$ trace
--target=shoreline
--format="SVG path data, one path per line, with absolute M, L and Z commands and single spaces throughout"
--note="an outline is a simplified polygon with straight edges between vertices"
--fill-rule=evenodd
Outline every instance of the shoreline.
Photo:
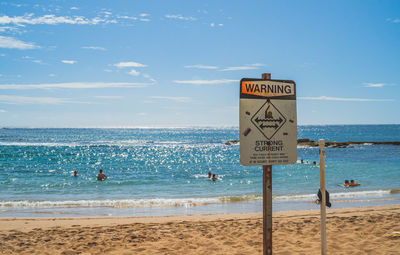
M 100 225 L 105 225 L 144 223 L 160 223 L 186 221 L 198 222 L 203 221 L 228 220 L 258 219 L 262 219 L 262 212 L 258 212 L 256 213 L 217 214 L 198 214 L 180 215 L 158 216 L 142 216 L 138 217 L 134 216 L 106 217 L 98 217 L 94 216 L 90 217 L 35 217 L 19 218 L 15 217 L 5 218 L 0 218 L 0 232 L 13 230 L 27 232 L 31 231 L 37 228 L 68 227 L 72 227 L 79 222 L 81 226 Z M 366 214 L 379 211 L 397 211 L 400 215 L 400 205 L 386 205 L 382 206 L 356 207 L 329 209 L 326 210 L 327 218 L 346 215 L 348 216 L 352 216 L 360 214 Z M 320 209 L 313 209 L 311 210 L 297 210 L 273 212 L 273 218 L 307 217 L 320 217 Z
M 87 254 L 99 253 L 106 254 L 241 254 L 260 254 L 262 250 L 262 213 L 257 213 L 243 214 L 196 215 L 149 217 L 109 217 L 57 218 L 0 218 L 0 240 L 2 244 L 1 254 L 76 254 L 80 253 Z M 327 210 L 327 236 L 328 252 L 333 250 L 337 254 L 361 253 L 366 254 L 396 254 L 400 249 L 400 238 L 393 233 L 400 231 L 398 220 L 400 216 L 400 205 L 395 205 L 369 207 L 334 209 Z M 320 254 L 320 238 L 319 233 L 320 221 L 319 210 L 303 210 L 273 213 L 273 244 L 274 254 Z
M 138 217 L 151 216 L 155 217 L 170 216 L 193 215 L 201 215 L 212 214 L 216 215 L 223 214 L 230 214 L 257 213 L 262 212 L 262 199 L 222 201 L 223 202 L 195 203 L 189 199 L 190 203 L 158 206 L 121 206 L 117 200 L 116 206 L 94 205 L 96 206 L 68 206 L 69 202 L 65 205 L 51 206 L 32 206 L 0 207 L 0 219 L 5 218 L 42 218 L 53 217 L 57 218 L 72 217 L 76 218 L 87 217 Z M 338 193 L 337 197 L 333 194 L 330 200 L 333 206 L 328 210 L 346 208 L 380 206 L 400 205 L 400 193 L 389 194 L 371 195 L 351 197 L 344 197 Z M 307 196 L 305 198 L 297 199 L 273 199 L 273 212 L 297 211 L 302 210 L 314 210 L 320 207 L 315 201 L 317 197 Z

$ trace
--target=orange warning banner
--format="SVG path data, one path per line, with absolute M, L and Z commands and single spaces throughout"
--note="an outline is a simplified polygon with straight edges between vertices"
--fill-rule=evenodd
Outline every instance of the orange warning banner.
M 241 93 L 244 94 L 260 96 L 267 97 L 290 96 L 295 95 L 295 88 L 293 83 L 289 83 L 285 82 L 286 83 L 272 81 L 262 80 L 258 80 L 252 81 L 246 80 L 241 82 Z

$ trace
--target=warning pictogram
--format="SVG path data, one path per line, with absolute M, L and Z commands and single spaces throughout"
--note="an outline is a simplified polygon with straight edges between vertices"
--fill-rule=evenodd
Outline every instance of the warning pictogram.
M 273 137 L 276 133 L 285 123 L 286 119 L 280 111 L 271 103 L 269 98 L 262 106 L 254 115 L 251 119 L 251 121 L 264 136 L 269 140 Z

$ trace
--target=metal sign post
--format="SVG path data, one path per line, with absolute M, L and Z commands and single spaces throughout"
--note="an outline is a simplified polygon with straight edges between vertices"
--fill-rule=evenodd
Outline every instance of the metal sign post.
M 263 168 L 263 253 L 264 255 L 268 254 L 268 255 L 272 254 L 272 165 L 264 165 Z M 262 73 L 262 79 L 269 80 L 271 79 L 271 73 Z
M 272 254 L 272 165 L 294 164 L 297 160 L 297 122 L 296 99 L 296 85 L 294 81 L 288 80 L 271 80 L 271 74 L 265 72 L 260 79 L 243 78 L 240 83 L 240 123 L 239 127 L 240 133 L 240 160 L 241 164 L 247 166 L 262 165 L 263 173 L 263 255 Z
M 322 255 L 326 255 L 327 253 L 326 240 L 326 202 L 325 181 L 325 142 L 322 138 L 319 141 L 319 147 L 320 169 L 320 181 L 321 201 L 320 205 L 321 215 L 321 253 Z

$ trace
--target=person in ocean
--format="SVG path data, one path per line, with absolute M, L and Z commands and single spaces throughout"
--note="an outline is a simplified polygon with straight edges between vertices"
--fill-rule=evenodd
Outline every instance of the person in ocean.
M 74 172 L 74 177 L 77 177 L 78 176 L 77 171 L 76 169 Z
M 217 178 L 215 173 L 213 174 L 212 175 L 212 179 L 211 177 L 212 181 L 215 181 L 219 179 Z
M 211 178 L 212 176 L 212 174 L 210 170 L 208 173 L 208 178 Z
M 98 175 L 97 174 L 97 179 L 98 181 L 102 181 L 108 178 L 107 177 L 105 174 L 104 174 L 102 169 L 100 169 Z

